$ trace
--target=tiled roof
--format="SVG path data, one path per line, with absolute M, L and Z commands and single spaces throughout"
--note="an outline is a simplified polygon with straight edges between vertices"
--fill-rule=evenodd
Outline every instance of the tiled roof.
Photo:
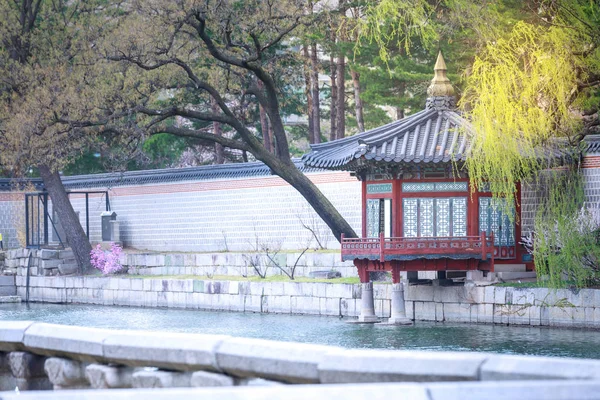
M 584 137 L 583 142 L 583 149 L 584 153 L 596 153 L 600 152 L 600 137 L 599 133 L 594 135 L 588 135 Z
M 183 168 L 120 172 L 72 176 L 64 176 L 62 180 L 67 190 L 73 190 L 97 187 L 109 187 L 146 184 L 169 183 L 174 182 L 245 178 L 271 176 L 272 172 L 263 162 L 249 162 L 247 163 L 236 163 Z M 16 182 L 22 183 L 32 182 L 38 191 L 44 188 L 40 178 L 26 180 L 0 179 L 0 191 L 10 191 Z M 298 169 L 304 173 L 322 171 L 322 169 L 305 166 L 300 159 L 294 159 L 293 161 Z
M 301 158 L 307 166 L 329 169 L 353 169 L 354 161 L 361 159 L 392 163 L 434 163 L 464 160 L 469 150 L 469 142 L 468 137 L 472 131 L 469 123 L 456 112 L 446 108 L 433 107 L 405 118 L 360 134 L 331 142 L 311 146 L 312 151 Z

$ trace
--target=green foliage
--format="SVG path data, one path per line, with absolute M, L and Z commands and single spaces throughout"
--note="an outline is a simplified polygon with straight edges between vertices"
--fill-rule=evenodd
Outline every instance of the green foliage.
M 386 64 L 390 59 L 389 44 L 394 43 L 409 53 L 411 49 L 412 40 L 419 37 L 427 46 L 439 37 L 434 26 L 430 22 L 434 8 L 425 0 L 381 0 L 367 3 L 365 10 L 365 17 L 357 19 L 355 28 L 358 32 L 355 51 L 359 53 L 364 40 L 378 45 L 380 59 Z
M 568 286 L 584 287 L 591 284 L 597 284 L 600 279 L 600 245 L 598 241 L 599 225 L 598 216 L 585 208 L 584 204 L 585 198 L 583 176 L 579 171 L 555 171 L 544 175 L 537 184 L 543 187 L 541 201 L 535 219 L 534 258 L 538 278 L 544 280 L 548 287 L 558 288 Z
M 472 139 L 471 153 L 466 165 L 470 178 L 478 187 L 488 182 L 494 194 L 512 200 L 516 191 L 516 183 L 545 167 L 544 158 L 539 156 L 539 148 L 553 136 L 573 136 L 579 126 L 570 109 L 570 95 L 577 83 L 576 67 L 580 64 L 570 50 L 574 45 L 564 29 L 539 27 L 523 22 L 518 22 L 508 37 L 489 44 L 483 54 L 475 59 L 471 73 L 467 80 L 467 89 L 461 103 L 464 108 L 471 109 L 468 113 L 475 133 Z

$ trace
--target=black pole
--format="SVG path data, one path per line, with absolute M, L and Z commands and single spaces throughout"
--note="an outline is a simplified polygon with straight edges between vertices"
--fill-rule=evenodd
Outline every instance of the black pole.
M 38 193 L 37 198 L 37 243 L 38 249 L 40 246 L 40 222 L 40 197 Z
M 44 245 L 48 245 L 49 243 L 49 239 L 48 218 L 48 195 L 49 194 L 45 193 L 41 196 L 43 196 L 43 200 L 44 218 L 43 222 L 44 226 Z
M 85 194 L 86 210 L 86 234 L 89 241 L 90 236 L 89 233 L 89 193 L 86 192 Z
M 26 193 L 25 198 L 25 203 L 26 223 L 26 247 L 29 247 L 29 201 L 29 197 Z

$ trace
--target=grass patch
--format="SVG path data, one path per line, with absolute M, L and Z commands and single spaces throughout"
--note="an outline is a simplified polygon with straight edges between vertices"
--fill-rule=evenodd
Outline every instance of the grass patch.
M 500 283 L 495 285 L 495 286 L 500 287 L 509 287 L 528 288 L 535 288 L 548 287 L 545 285 L 539 283 L 541 282 L 503 282 L 505 283 Z
M 358 277 L 351 277 L 328 279 L 316 279 L 304 277 L 296 277 L 293 281 L 284 275 L 277 275 L 267 276 L 264 280 L 257 276 L 245 277 L 239 276 L 217 275 L 210 277 L 198 275 L 127 275 L 129 276 L 122 276 L 133 279 L 188 279 L 199 280 L 230 281 L 270 282 L 297 282 L 302 283 L 306 282 L 311 283 L 331 283 L 358 284 L 360 282 Z

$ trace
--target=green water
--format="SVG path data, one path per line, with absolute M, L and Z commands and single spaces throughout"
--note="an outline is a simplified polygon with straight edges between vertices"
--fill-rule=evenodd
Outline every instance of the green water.
M 119 329 L 134 329 L 160 331 L 214 334 L 333 345 L 351 348 L 410 349 L 438 351 L 481 351 L 510 354 L 523 354 L 600 359 L 600 333 L 594 331 L 550 328 L 417 322 L 412 326 L 380 326 L 347 324 L 348 319 L 329 317 L 224 312 L 83 305 L 26 304 L 0 304 L 0 327 L 3 320 L 32 320 L 60 324 Z

